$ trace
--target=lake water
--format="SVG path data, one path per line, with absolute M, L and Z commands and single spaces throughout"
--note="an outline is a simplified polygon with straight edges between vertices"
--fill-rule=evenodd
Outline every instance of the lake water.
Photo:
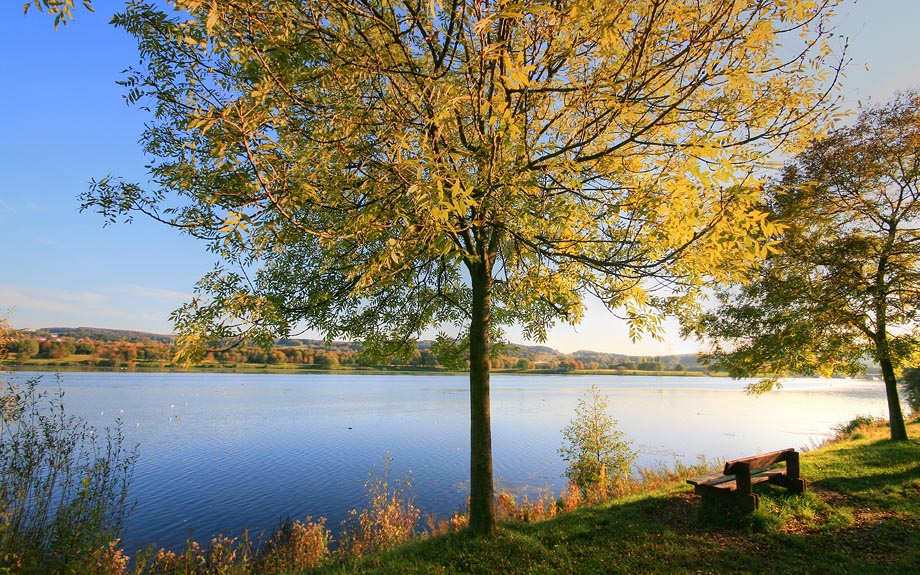
M 270 530 L 282 518 L 325 517 L 335 533 L 349 510 L 364 507 L 364 484 L 371 469 L 389 453 L 392 458 L 391 479 L 411 475 L 415 502 L 423 512 L 446 516 L 463 506 L 468 493 L 469 429 L 467 377 L 463 375 L 212 374 L 194 373 L 65 373 L 61 379 L 67 411 L 101 428 L 121 418 L 128 444 L 138 444 L 139 455 L 129 498 L 137 504 L 126 525 L 125 548 L 130 551 L 151 544 L 179 549 L 189 537 L 204 543 L 220 532 L 237 537 L 244 527 L 254 534 Z M 494 375 L 492 381 L 493 459 L 497 487 L 520 494 L 564 487 L 564 464 L 558 456 L 562 430 L 571 419 L 578 400 L 593 383 L 610 397 L 610 413 L 640 453 L 639 465 L 673 464 L 676 460 L 693 461 L 702 453 L 711 459 L 738 457 L 788 447 L 812 447 L 831 435 L 833 427 L 858 415 L 886 416 L 883 383 L 870 381 L 802 379 L 786 381 L 782 390 L 758 397 L 746 396 L 743 383 L 723 378 L 546 375 Z M 42 384 L 55 385 L 55 376 L 45 373 Z M 21 381 L 35 374 L 19 373 Z

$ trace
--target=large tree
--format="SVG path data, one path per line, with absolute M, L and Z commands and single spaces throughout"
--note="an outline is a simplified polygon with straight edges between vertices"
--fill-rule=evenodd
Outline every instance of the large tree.
M 439 325 L 469 348 L 471 404 L 471 528 L 480 534 L 494 531 L 489 388 L 489 349 L 503 325 L 518 325 L 530 339 L 542 340 L 554 321 L 578 322 L 583 313 L 582 298 L 591 293 L 630 321 L 632 335 L 658 334 L 661 315 L 691 309 L 696 293 L 706 281 L 730 279 L 762 254 L 770 225 L 756 208 L 760 192 L 750 175 L 754 166 L 775 149 L 794 149 L 830 120 L 827 93 L 834 80 L 827 23 L 834 1 L 562 0 L 296 0 L 230 1 L 173 0 L 168 8 L 132 1 L 113 21 L 136 37 L 143 63 L 124 79 L 130 101 L 147 106 L 152 116 L 142 139 L 150 159 L 149 182 L 138 184 L 107 176 L 82 197 L 84 208 L 97 209 L 111 221 L 141 212 L 205 240 L 224 262 L 200 281 L 199 296 L 173 315 L 185 350 L 244 337 L 266 344 L 303 326 L 321 329 L 329 338 L 358 338 L 391 353 L 412 346 L 423 329 Z
M 722 294 L 722 305 L 704 319 L 700 330 L 713 340 L 711 359 L 727 368 L 733 376 L 768 375 L 767 384 L 783 373 L 858 373 L 865 370 L 864 361 L 874 360 L 881 368 L 887 395 L 892 440 L 907 440 L 896 378 L 896 369 L 915 360 L 920 338 L 917 321 L 920 310 L 920 93 L 901 94 L 888 104 L 864 109 L 853 125 L 833 132 L 828 138 L 815 142 L 785 167 L 781 178 L 769 189 L 771 217 L 785 226 L 781 246 L 749 285 Z

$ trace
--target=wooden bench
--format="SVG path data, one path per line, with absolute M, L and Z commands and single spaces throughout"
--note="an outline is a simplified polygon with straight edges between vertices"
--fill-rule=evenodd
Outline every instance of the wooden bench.
M 806 492 L 806 481 L 800 477 L 799 453 L 790 448 L 782 450 L 726 462 L 723 472 L 686 480 L 695 487 L 695 493 L 699 494 L 704 501 L 713 501 L 734 504 L 749 512 L 759 508 L 759 496 L 753 492 L 753 485 L 764 482 L 782 486 L 793 492 Z M 780 462 L 785 462 L 785 468 L 775 466 Z

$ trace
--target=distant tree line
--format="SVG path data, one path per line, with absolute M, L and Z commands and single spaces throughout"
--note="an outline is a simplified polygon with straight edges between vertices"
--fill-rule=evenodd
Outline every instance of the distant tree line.
M 19 331 L 14 341 L 9 343 L 10 361 L 23 363 L 32 360 L 59 360 L 53 363 L 74 363 L 102 367 L 116 367 L 140 365 L 164 366 L 171 365 L 176 352 L 174 337 L 140 332 L 94 328 L 47 328 L 40 330 Z M 336 342 L 302 339 L 279 340 L 271 349 L 250 345 L 241 345 L 227 349 L 209 351 L 203 361 L 211 365 L 231 366 L 244 364 L 275 365 L 290 364 L 332 370 L 342 368 L 402 367 L 420 369 L 441 369 L 448 365 L 463 368 L 467 358 L 451 363 L 442 360 L 432 342 L 422 341 L 410 356 L 398 359 L 383 360 L 365 351 L 360 343 Z M 533 370 L 556 371 L 611 370 L 623 373 L 634 371 L 681 371 L 686 369 L 703 370 L 693 355 L 646 357 L 584 351 L 566 354 L 545 346 L 510 345 L 501 348 L 491 360 L 491 368 L 498 370 Z

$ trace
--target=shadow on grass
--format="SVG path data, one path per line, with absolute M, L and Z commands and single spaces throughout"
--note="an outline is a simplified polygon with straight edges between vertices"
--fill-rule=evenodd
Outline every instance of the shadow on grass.
M 854 477 L 840 476 L 830 476 L 814 483 L 813 487 L 847 493 L 851 499 L 857 499 L 864 503 L 888 509 L 899 509 L 906 503 L 913 503 L 913 507 L 920 510 L 920 462 L 911 468 L 898 472 L 882 472 L 870 475 Z M 889 495 L 905 489 L 913 489 L 915 498 L 912 502 L 906 501 L 901 495 L 893 498 Z
M 920 515 L 920 442 L 915 439 L 904 442 L 895 442 L 885 439 L 858 445 L 849 445 L 845 447 L 834 447 L 808 460 L 808 468 L 802 471 L 816 477 L 812 484 L 816 489 L 824 489 L 841 493 L 850 501 L 883 509 Z
M 843 529 L 825 529 L 827 519 L 820 517 L 810 525 L 796 532 L 789 532 L 782 528 L 795 521 L 776 522 L 772 508 L 794 506 L 806 497 L 798 495 L 772 495 L 764 501 L 764 510 L 751 514 L 721 505 L 702 505 L 696 497 L 680 496 L 613 505 L 607 509 L 585 510 L 543 525 L 535 525 L 533 534 L 547 546 L 566 548 L 579 568 L 574 572 L 643 573 L 721 572 L 736 573 L 915 573 L 920 557 L 920 525 L 914 520 L 887 519 Z
M 887 519 L 841 529 L 825 529 L 821 522 L 795 532 L 778 529 L 764 510 L 748 515 L 724 506 L 702 506 L 698 498 L 685 492 L 666 497 L 631 500 L 596 508 L 583 508 L 541 523 L 505 523 L 494 540 L 478 539 L 463 533 L 422 541 L 361 563 L 336 566 L 322 573 L 439 574 L 602 574 L 727 573 L 882 574 L 889 575 L 914 574 L 920 561 L 920 524 L 915 520 Z M 775 505 L 788 505 L 787 496 L 764 495 Z

